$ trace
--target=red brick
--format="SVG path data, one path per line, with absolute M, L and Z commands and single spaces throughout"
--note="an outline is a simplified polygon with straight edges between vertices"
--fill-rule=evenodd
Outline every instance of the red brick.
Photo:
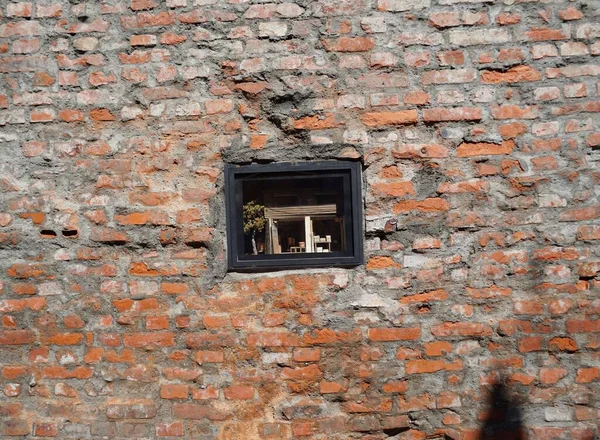
M 161 291 L 166 294 L 170 294 L 174 295 L 187 293 L 189 290 L 188 284 L 184 283 L 174 283 L 164 282 L 162 283 L 161 284 Z
M 52 3 L 48 4 L 38 4 L 36 8 L 36 17 L 40 18 L 45 17 L 60 17 L 62 14 L 62 6 L 57 3 Z
M 344 409 L 349 413 L 372 413 L 381 412 L 385 413 L 390 411 L 392 407 L 392 400 L 388 398 L 379 398 L 367 401 L 355 402 L 348 402 L 344 404 Z
M 289 368 L 284 368 L 281 375 L 283 379 L 292 380 L 315 381 L 322 377 L 322 373 L 318 366 L 314 364 L 305 367 Z
M 420 105 L 424 105 L 430 103 L 430 95 L 425 92 L 416 90 L 414 91 L 410 91 L 405 94 L 403 100 L 405 104 Z
M 482 83 L 489 84 L 514 83 L 523 82 L 540 81 L 542 78 L 542 73 L 528 66 L 522 65 L 511 68 L 504 72 L 484 70 L 481 74 L 481 79 Z
M 15 40 L 12 45 L 12 52 L 16 54 L 26 54 L 35 53 L 40 50 L 40 42 L 38 38 L 34 38 L 30 39 Z
M 326 328 L 325 329 L 315 330 L 313 332 L 304 334 L 302 341 L 304 344 L 311 345 L 321 345 L 344 344 L 354 343 L 362 340 L 362 332 L 358 328 L 347 332 L 341 331 L 337 331 Z
M 406 111 L 366 113 L 361 115 L 361 119 L 364 124 L 369 127 L 380 127 L 400 125 L 407 125 L 416 123 L 418 118 L 416 110 L 404 110 Z
M 461 399 L 459 395 L 455 393 L 446 391 L 439 394 L 436 399 L 436 407 L 441 409 L 442 408 L 454 408 L 461 407 L 462 405 Z
M 465 61 L 465 57 L 464 52 L 457 50 L 451 51 L 438 52 L 437 57 L 438 55 L 439 62 L 441 66 L 445 66 L 449 65 L 456 66 L 460 66 L 464 65 Z
M 433 144 L 401 144 L 392 148 L 392 157 L 400 159 L 419 159 L 442 158 L 449 157 L 448 149 L 441 145 Z
M 405 393 L 408 389 L 408 385 L 407 381 L 392 381 L 385 383 L 382 388 L 382 391 L 385 393 L 401 394 Z
M 454 371 L 461 370 L 463 367 L 462 361 L 459 360 L 454 362 L 447 362 L 436 360 L 410 360 L 406 362 L 406 374 L 419 374 L 432 373 L 440 371 Z
M 425 352 L 427 356 L 442 356 L 452 352 L 452 346 L 449 342 L 441 341 L 437 341 L 435 342 L 425 343 Z
M 410 200 L 399 202 L 392 208 L 393 212 L 397 214 L 398 213 L 410 211 L 430 212 L 449 211 L 449 203 L 443 199 L 439 198 L 430 198 L 423 200 Z
M 482 112 L 480 108 L 460 107 L 454 108 L 435 108 L 423 110 L 423 118 L 424 122 L 438 122 L 461 121 L 478 121 L 482 119 Z
M 195 400 L 207 400 L 218 399 L 219 395 L 219 390 L 211 386 L 204 387 L 206 388 L 196 389 L 192 390 L 192 398 Z
M 161 44 L 168 45 L 175 45 L 180 44 L 186 41 L 187 39 L 188 38 L 184 35 L 177 33 L 170 32 L 166 32 L 162 34 L 161 35 L 160 40 Z
M 579 368 L 577 372 L 576 383 L 589 383 L 594 381 L 600 378 L 600 371 L 598 367 L 591 367 L 587 368 Z
M 198 363 L 222 363 L 224 360 L 224 353 L 221 351 L 197 351 L 194 355 L 194 360 Z
M 441 247 L 441 243 L 440 239 L 433 237 L 422 237 L 414 240 L 413 244 L 412 246 L 413 250 L 438 249 Z
M 322 381 L 320 384 L 320 393 L 325 394 L 342 393 L 348 390 L 348 381 L 344 380 L 343 382 L 334 382 Z
M 478 336 L 488 336 L 492 334 L 492 331 L 490 327 L 482 323 L 460 322 L 449 322 L 436 326 L 431 329 L 431 333 L 435 336 L 441 337 L 462 336 L 469 336 L 473 337 Z
M 382 342 L 390 341 L 409 340 L 415 340 L 420 338 L 420 328 L 371 328 L 368 332 L 368 336 L 371 341 Z
M 58 432 L 58 428 L 56 424 L 50 423 L 35 423 L 33 427 L 33 435 L 40 437 L 53 437 L 57 436 Z
M 187 420 L 224 420 L 230 416 L 226 411 L 209 406 L 204 405 L 181 403 L 173 404 L 172 412 L 174 417 Z
M 96 242 L 111 243 L 125 243 L 130 241 L 129 237 L 126 233 L 118 231 L 108 228 L 92 228 L 90 236 L 91 240 Z
M 588 146 L 593 148 L 598 147 L 600 147 L 600 132 L 594 132 L 596 133 L 591 133 L 587 138 L 587 144 Z
M 531 106 L 521 107 L 514 105 L 504 105 L 502 106 L 492 107 L 492 116 L 496 119 L 535 119 L 539 117 L 539 108 L 536 106 Z
M 376 183 L 372 184 L 372 188 L 374 192 L 385 196 L 396 197 L 403 197 L 403 196 L 415 194 L 415 190 L 412 182 L 385 182 L 381 183 Z
M 171 346 L 174 344 L 175 336 L 173 332 L 151 332 L 145 333 L 142 332 L 138 333 L 125 333 L 123 341 L 124 345 L 130 347 L 162 347 Z
M 461 24 L 458 12 L 441 12 L 435 13 L 430 15 L 429 18 L 430 24 L 438 28 L 442 28 L 459 26 Z
M 330 128 L 334 128 L 342 124 L 336 120 L 336 116 L 332 114 L 327 114 L 323 116 L 309 116 L 299 119 L 293 121 L 293 125 L 295 129 L 302 130 L 306 129 L 309 130 L 320 130 Z
M 90 117 L 92 120 L 99 121 L 114 121 L 117 119 L 116 118 L 109 110 L 105 108 L 99 108 L 95 109 L 90 110 Z
M 544 339 L 541 337 L 526 337 L 528 338 L 523 338 L 519 340 L 519 351 L 525 353 L 537 351 L 543 351 L 543 343 Z
M 473 69 L 450 69 L 452 70 L 429 71 L 424 73 L 421 77 L 421 83 L 425 85 L 434 84 L 456 84 L 474 82 L 476 75 L 476 71 Z
M 246 385 L 232 385 L 232 386 L 225 388 L 224 391 L 225 398 L 229 400 L 246 400 L 253 399 L 255 395 L 255 391 L 254 387 Z
M 50 122 L 54 120 L 56 116 L 54 109 L 40 109 L 38 110 L 34 110 L 30 112 L 30 122 L 37 123 L 43 123 Z
M 370 51 L 374 46 L 374 39 L 367 37 L 342 37 L 335 39 L 323 39 L 322 43 L 326 50 L 334 52 L 361 52 Z
M 447 182 L 440 184 L 437 190 L 438 193 L 456 193 L 488 191 L 490 187 L 488 182 L 483 180 L 477 179 L 472 179 L 472 180 L 454 183 Z
M 293 359 L 298 362 L 318 362 L 321 357 L 321 350 L 318 348 L 298 348 L 294 350 Z
M 141 12 L 133 16 L 121 16 L 120 18 L 121 26 L 126 29 L 134 29 L 158 26 L 167 26 L 174 23 L 174 14 L 171 12 L 164 11 L 156 13 Z M 143 1 L 153 1 L 151 0 L 140 0 Z
M 47 148 L 47 142 L 33 141 L 28 142 L 24 142 L 22 146 L 23 154 L 26 157 L 35 157 L 39 156 L 45 152 Z
M 2 434 L 6 436 L 24 436 L 29 435 L 31 431 L 29 423 L 24 420 L 20 419 L 15 419 L 11 418 L 3 421 L 2 428 Z
M 168 423 L 161 423 L 156 425 L 156 435 L 160 437 L 184 437 L 184 424 L 180 421 L 176 421 Z
M 519 14 L 501 13 L 496 18 L 496 22 L 500 25 L 511 25 L 519 23 L 521 21 L 521 17 Z
M 558 14 L 560 18 L 564 21 L 567 21 L 578 20 L 584 17 L 583 13 L 579 10 L 573 7 L 569 6 L 564 9 L 559 11 Z
M 525 38 L 529 41 L 540 41 L 563 40 L 569 38 L 563 31 L 562 29 L 540 28 L 533 28 L 525 32 Z
M 576 342 L 573 339 L 565 337 L 557 337 L 550 340 L 548 346 L 550 351 L 557 351 L 574 352 L 578 351 L 578 347 Z
M 146 400 L 135 400 L 129 401 L 122 399 L 116 399 L 115 403 L 109 402 L 106 408 L 106 416 L 110 419 L 150 419 L 155 417 L 157 412 L 156 405 Z
M 568 372 L 566 369 L 558 368 L 540 368 L 540 379 L 543 384 L 553 384 L 557 382 L 566 376 L 567 376 Z
M 374 270 L 393 268 L 399 268 L 400 264 L 396 263 L 391 257 L 385 256 L 374 256 L 369 259 L 366 267 L 367 271 Z
M 160 397 L 164 399 L 187 399 L 189 394 L 189 386 L 182 384 L 162 384 L 160 391 Z
M 21 345 L 33 343 L 36 339 L 34 333 L 29 330 L 9 330 L 5 331 L 0 331 L 0 345 Z
M 64 109 L 59 112 L 58 116 L 60 120 L 67 122 L 79 122 L 84 120 L 85 119 L 85 115 L 82 111 L 78 110 L 70 109 Z
M 459 145 L 457 149 L 457 156 L 462 157 L 484 156 L 491 155 L 503 155 L 510 154 L 513 150 L 515 146 L 514 141 L 510 140 L 508 141 L 504 141 L 500 144 L 486 143 L 487 142 L 472 143 L 464 142 Z
M 32 2 L 20 2 L 18 3 L 8 3 L 6 6 L 6 13 L 7 17 L 31 17 L 32 13 Z
M 417 67 L 421 67 L 426 66 L 430 64 L 431 57 L 430 53 L 426 52 L 405 52 L 404 57 L 405 62 L 408 66 Z
M 70 369 L 60 366 L 48 366 L 41 369 L 41 377 L 51 379 L 88 379 L 93 376 L 94 370 L 90 368 L 81 366 Z
M 423 293 L 412 295 L 408 295 L 401 298 L 400 302 L 404 304 L 419 303 L 429 303 L 439 301 L 443 301 L 448 298 L 448 292 L 442 289 L 437 289 L 439 290 L 435 290 Z
M 9 380 L 13 380 L 22 376 L 26 374 L 28 370 L 29 369 L 25 366 L 4 366 L 2 369 L 2 377 Z
M 509 48 L 500 50 L 498 57 L 498 61 L 505 63 L 523 62 L 525 55 L 521 48 Z M 519 76 L 518 72 L 511 69 L 513 75 Z M 524 75 L 525 80 L 532 77 L 528 74 Z M 489 74 L 494 72 L 487 71 L 483 73 Z M 501 80 L 507 80 L 510 78 L 506 77 Z M 517 82 L 521 80 L 519 79 Z
M 577 239 L 583 241 L 589 241 L 600 240 L 600 226 L 588 225 L 590 226 L 579 226 L 577 233 Z

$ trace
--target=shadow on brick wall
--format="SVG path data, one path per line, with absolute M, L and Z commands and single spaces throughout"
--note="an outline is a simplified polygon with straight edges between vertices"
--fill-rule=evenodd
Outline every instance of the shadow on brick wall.
M 527 440 L 526 429 L 523 423 L 523 414 L 518 401 L 509 394 L 509 391 L 502 380 L 494 385 L 490 393 L 488 405 L 488 412 L 481 431 L 480 440 Z

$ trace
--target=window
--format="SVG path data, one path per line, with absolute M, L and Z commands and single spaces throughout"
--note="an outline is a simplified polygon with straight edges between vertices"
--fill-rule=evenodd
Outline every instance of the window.
M 226 165 L 226 194 L 228 250 L 228 267 L 234 270 L 249 270 L 305 267 L 354 266 L 362 263 L 363 257 L 362 207 L 360 166 L 357 162 L 323 161 L 324 162 L 284 163 L 240 166 Z

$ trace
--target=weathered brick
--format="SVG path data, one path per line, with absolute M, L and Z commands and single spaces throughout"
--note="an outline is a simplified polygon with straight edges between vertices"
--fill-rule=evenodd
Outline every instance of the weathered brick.
M 183 384 L 165 384 L 161 386 L 160 393 L 160 397 L 164 399 L 187 399 L 189 392 L 188 386 Z
M 335 115 L 331 114 L 327 114 L 322 117 L 318 116 L 309 116 L 299 119 L 293 121 L 293 125 L 295 129 L 322 130 L 320 129 L 334 128 L 342 124 L 337 120 Z
M 524 33 L 525 39 L 529 41 L 542 41 L 559 40 L 563 40 L 568 38 L 567 32 L 563 29 L 541 28 L 531 28 Z
M 157 409 L 154 404 L 146 401 L 130 401 L 132 402 L 108 404 L 106 410 L 106 416 L 110 419 L 153 419 L 156 415 Z
M 446 211 L 450 208 L 448 202 L 440 198 L 430 198 L 423 200 L 411 200 L 399 202 L 392 208 L 395 213 L 399 213 L 409 211 L 416 211 L 429 212 Z
M 476 73 L 475 69 L 456 69 L 452 70 L 445 70 L 424 72 L 421 81 L 423 85 L 434 84 L 455 84 L 466 83 L 474 81 L 476 77 Z
M 255 395 L 255 391 L 254 387 L 246 385 L 232 385 L 232 386 L 225 388 L 224 391 L 225 398 L 229 400 L 248 400 L 253 399 Z
M 597 362 L 600 302 L 594 295 L 600 283 L 596 152 L 600 149 L 598 92 L 600 33 L 594 9 L 577 2 L 462 0 L 338 0 L 292 1 L 144 0 L 76 2 L 13 0 L 0 7 L 0 121 L 1 165 L 0 247 L 4 258 L 0 276 L 1 374 L 0 437 L 111 438 L 228 438 L 425 437 L 479 438 L 485 421 L 506 416 L 488 405 L 489 393 L 499 382 L 527 397 L 518 401 L 531 438 L 593 438 L 599 413 L 588 395 L 600 381 Z M 224 164 L 353 160 L 362 164 L 365 263 L 355 267 L 228 273 Z M 325 187 L 296 191 L 294 204 L 334 200 Z M 292 222 L 278 225 L 280 244 L 299 234 Z M 335 249 L 341 241 L 335 231 L 321 232 L 325 220 L 313 218 L 314 234 L 332 234 Z M 337 197 L 338 209 L 356 208 Z M 264 249 L 266 230 L 255 237 Z
M 535 119 L 539 117 L 539 107 L 535 106 L 530 106 L 520 107 L 516 105 L 503 105 L 501 106 L 493 107 L 491 111 L 492 115 L 495 119 Z
M 374 45 L 373 39 L 366 37 L 341 37 L 335 40 L 329 39 L 323 39 L 323 45 L 326 50 L 334 52 L 365 52 L 373 49 Z
M 377 5 L 377 9 L 380 11 L 385 11 L 398 12 L 402 11 L 415 10 L 427 8 L 431 5 L 431 0 L 378 0 Z
M 492 334 L 492 331 L 490 327 L 482 323 L 460 322 L 448 322 L 432 328 L 431 331 L 434 336 L 444 337 L 459 336 L 488 336 Z
M 473 30 L 451 30 L 449 36 L 451 44 L 462 46 L 479 45 L 501 44 L 511 41 L 511 37 L 509 32 L 503 29 L 475 29 Z
M 455 108 L 439 108 L 425 109 L 423 112 L 423 118 L 424 122 L 437 122 L 460 121 L 478 121 L 482 119 L 482 112 L 480 108 L 462 107 L 457 107 Z
M 160 437 L 184 437 L 184 424 L 180 421 L 173 421 L 175 422 L 156 424 L 156 435 Z
M 539 81 L 543 78 L 541 72 L 528 66 L 521 65 L 512 68 L 504 72 L 486 70 L 481 73 L 481 78 L 482 82 L 488 84 L 513 83 L 535 81 Z
M 443 158 L 448 157 L 448 149 L 441 145 L 437 145 L 431 144 L 432 145 L 418 144 L 401 144 L 392 148 L 392 156 L 399 159 L 417 159 L 421 158 L 425 159 L 432 158 Z

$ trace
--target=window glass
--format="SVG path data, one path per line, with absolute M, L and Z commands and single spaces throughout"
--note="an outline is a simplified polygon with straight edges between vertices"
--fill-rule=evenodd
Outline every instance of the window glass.
M 320 176 L 300 175 L 272 178 L 267 175 L 258 175 L 244 180 L 242 185 L 243 197 L 243 205 L 244 255 L 268 254 L 344 252 L 346 248 L 344 229 L 344 176 Z

